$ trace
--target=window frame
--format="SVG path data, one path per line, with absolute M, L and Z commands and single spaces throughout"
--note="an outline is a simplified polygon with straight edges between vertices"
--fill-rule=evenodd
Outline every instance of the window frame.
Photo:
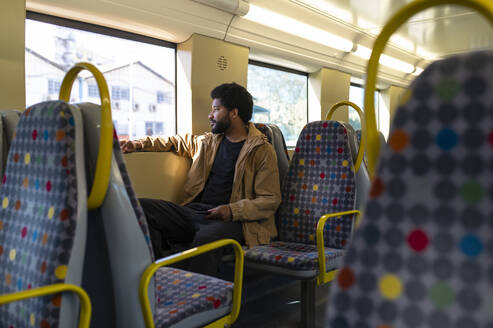
M 259 61 L 251 59 L 248 60 L 248 65 L 260 66 L 261 67 L 277 70 L 289 73 L 291 73 L 303 76 L 306 78 L 306 86 L 307 84 L 306 93 L 307 104 L 306 109 L 306 120 L 305 124 L 309 124 L 309 73 L 277 65 Z M 296 148 L 296 144 L 295 146 L 287 146 L 288 151 L 289 150 L 293 150 Z
M 174 65 L 174 96 L 175 102 L 174 104 L 175 120 L 174 124 L 176 133 L 178 130 L 177 94 L 177 44 L 175 43 L 143 35 L 122 30 L 85 22 L 37 12 L 27 10 L 25 19 L 27 19 L 50 24 L 79 30 L 103 35 L 113 37 L 150 44 L 170 48 L 174 50 L 174 56 L 175 60 Z
M 376 87 L 375 92 L 378 93 L 378 97 L 375 97 L 376 103 L 377 101 L 377 106 L 375 116 L 377 124 L 377 130 L 380 130 L 380 122 L 379 118 L 380 114 L 380 97 L 382 90 L 382 89 L 377 88 Z M 350 88 L 351 86 L 356 87 L 358 87 L 362 89 L 364 94 L 364 85 L 358 84 L 360 83 L 350 82 Z M 363 112 L 364 114 L 365 112 L 364 105 L 363 107 L 362 105 L 361 109 Z M 363 100 L 364 102 L 364 98 L 363 96 Z

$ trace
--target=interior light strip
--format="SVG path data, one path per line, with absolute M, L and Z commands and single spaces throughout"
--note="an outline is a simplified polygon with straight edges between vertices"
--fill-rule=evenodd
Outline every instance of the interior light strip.
M 353 42 L 323 30 L 297 20 L 254 5 L 250 3 L 250 9 L 247 15 L 242 18 L 283 31 L 287 33 L 301 37 L 326 46 L 346 52 L 349 52 L 353 46 Z

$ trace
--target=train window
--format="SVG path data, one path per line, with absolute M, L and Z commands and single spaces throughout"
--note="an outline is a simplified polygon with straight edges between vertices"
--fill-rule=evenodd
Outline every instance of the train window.
M 376 113 L 377 129 L 383 133 L 386 138 L 387 138 L 389 127 L 389 117 L 388 110 L 381 105 L 381 95 L 380 90 L 375 90 L 375 107 Z M 364 89 L 360 84 L 351 83 L 349 93 L 349 100 L 357 105 L 362 109 L 364 108 Z M 359 116 L 357 112 L 353 108 L 349 108 L 349 122 L 353 127 L 355 129 L 361 129 L 361 124 Z
M 254 99 L 254 108 L 252 121 L 263 123 L 273 123 L 279 126 L 283 133 L 288 147 L 295 147 L 297 139 L 303 127 L 308 121 L 308 105 L 307 96 L 308 74 L 288 69 L 262 63 L 254 61 L 250 61 L 248 68 L 248 89 L 251 93 Z
M 84 61 L 93 63 L 102 71 L 107 81 L 111 97 L 114 123 L 120 138 L 139 138 L 156 134 L 172 135 L 176 133 L 175 80 L 175 45 L 164 41 L 94 25 L 28 12 L 26 23 L 26 104 L 29 106 L 38 102 L 58 98 L 61 82 L 67 70 L 76 62 Z M 100 103 L 98 88 L 94 78 L 87 72 L 82 72 L 74 84 L 71 96 L 71 102 L 87 102 Z M 141 109 L 149 109 L 140 111 L 138 115 L 133 114 Z

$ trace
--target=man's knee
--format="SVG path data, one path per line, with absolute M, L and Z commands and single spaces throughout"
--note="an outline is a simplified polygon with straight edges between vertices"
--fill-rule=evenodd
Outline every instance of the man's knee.
M 205 233 L 198 230 L 195 234 L 193 241 L 192 246 L 198 246 L 220 239 L 218 236 L 209 234 L 210 233 Z

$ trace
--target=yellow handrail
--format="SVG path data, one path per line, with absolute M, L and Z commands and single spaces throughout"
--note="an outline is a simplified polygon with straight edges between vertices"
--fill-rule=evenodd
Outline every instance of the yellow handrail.
M 385 25 L 375 42 L 367 67 L 367 78 L 365 86 L 365 92 L 364 105 L 367 125 L 368 145 L 368 160 L 370 176 L 373 178 L 375 173 L 377 159 L 379 155 L 380 145 L 376 124 L 374 104 L 374 94 L 376 87 L 376 77 L 378 69 L 380 55 L 381 55 L 390 36 L 404 23 L 412 16 L 416 13 L 434 6 L 450 4 L 462 6 L 477 10 L 480 13 L 493 24 L 493 1 L 489 0 L 417 0 L 408 4 L 399 10 Z
M 60 283 L 22 291 L 8 294 L 0 295 L 0 305 L 17 301 L 20 301 L 29 298 L 38 297 L 63 292 L 73 292 L 79 297 L 81 305 L 78 328 L 89 328 L 92 308 L 90 300 L 86 292 L 81 288 L 75 285 Z
M 111 113 L 110 98 L 107 84 L 103 75 L 95 66 L 89 63 L 82 62 L 76 64 L 67 72 L 61 85 L 59 99 L 64 101 L 69 102 L 73 84 L 79 72 L 85 69 L 90 71 L 93 75 L 97 83 L 101 100 L 101 120 L 99 148 L 96 165 L 96 168 L 93 183 L 88 199 L 88 209 L 97 209 L 103 202 L 108 188 L 110 172 L 112 152 L 113 134 L 113 127 Z
M 357 156 L 356 161 L 354 167 L 356 172 L 357 172 L 363 160 L 364 154 L 366 147 L 366 123 L 364 114 L 360 107 L 354 103 L 349 101 L 339 101 L 330 108 L 326 115 L 326 120 L 330 120 L 333 114 L 336 110 L 338 108 L 345 105 L 353 107 L 357 112 L 360 118 L 361 126 L 362 127 L 361 132 L 361 138 L 360 142 Z
M 330 281 L 336 276 L 337 270 L 334 270 L 330 272 L 326 272 L 325 258 L 324 237 L 324 227 L 328 219 L 331 218 L 347 215 L 354 214 L 362 215 L 359 210 L 350 210 L 348 211 L 338 212 L 324 215 L 320 218 L 317 225 L 316 236 L 317 248 L 318 252 L 319 270 L 319 275 L 317 278 L 317 284 L 320 285 Z
M 148 295 L 148 288 L 151 278 L 159 268 L 193 257 L 212 250 L 218 248 L 231 244 L 233 247 L 235 255 L 235 269 L 234 278 L 233 301 L 231 313 L 219 322 L 223 322 L 229 326 L 235 322 L 239 314 L 241 303 L 244 258 L 243 251 L 239 243 L 231 239 L 222 239 L 198 247 L 187 250 L 159 260 L 151 264 L 144 272 L 141 278 L 139 289 L 139 297 L 146 327 L 151 328 L 155 328 Z M 211 327 L 216 326 L 211 323 Z

